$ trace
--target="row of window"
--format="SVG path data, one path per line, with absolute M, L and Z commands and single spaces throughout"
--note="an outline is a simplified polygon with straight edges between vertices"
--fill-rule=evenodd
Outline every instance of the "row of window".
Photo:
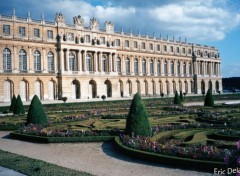
M 10 25 L 3 25 L 3 35 L 7 36 L 10 35 L 11 31 L 10 33 L 11 29 L 10 31 Z M 26 28 L 22 26 L 19 26 L 19 37 L 25 37 L 26 35 Z M 36 28 L 34 28 L 33 32 L 33 36 L 37 38 L 40 38 L 40 29 Z M 53 39 L 53 31 L 51 30 L 47 30 L 47 38 L 49 39 Z
M 11 51 L 7 48 L 6 47 L 3 51 L 3 70 L 6 72 L 11 72 L 12 68 L 12 58 Z M 20 72 L 27 72 L 27 54 L 25 50 L 21 49 L 19 52 L 19 68 Z M 33 55 L 34 57 L 34 71 L 37 72 L 41 72 L 42 67 L 41 62 L 41 56 L 40 52 L 36 50 Z M 48 52 L 47 58 L 48 60 L 48 71 L 53 72 L 54 72 L 55 68 L 54 63 L 54 55 L 52 52 Z

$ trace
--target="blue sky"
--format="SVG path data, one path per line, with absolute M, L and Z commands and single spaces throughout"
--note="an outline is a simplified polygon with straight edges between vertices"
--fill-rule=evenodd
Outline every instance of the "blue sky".
M 115 25 L 115 31 L 120 31 L 122 27 L 125 33 L 131 31 L 137 33 L 139 29 L 142 35 L 146 35 L 146 31 L 150 37 L 154 33 L 158 38 L 161 34 L 164 38 L 168 35 L 170 39 L 174 36 L 177 40 L 180 36 L 182 40 L 187 37 L 187 41 L 204 45 L 216 46 L 219 49 L 222 60 L 222 77 L 240 77 L 240 1 L 238 0 L 20 0 L 8 0 L 7 2 L 2 0 L 0 3 L 0 14 L 11 15 L 14 7 L 17 16 L 26 17 L 29 10 L 33 19 L 40 19 L 43 12 L 47 21 L 54 21 L 55 15 L 58 12 L 62 12 L 66 19 L 67 23 L 72 23 L 73 16 L 80 15 L 84 18 L 85 26 L 89 26 L 89 19 L 95 17 L 100 23 L 103 28 L 104 21 L 112 21 Z

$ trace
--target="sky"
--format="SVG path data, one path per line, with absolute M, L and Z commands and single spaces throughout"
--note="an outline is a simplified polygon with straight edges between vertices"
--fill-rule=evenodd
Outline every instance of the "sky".
M 180 36 L 182 41 L 186 38 L 187 42 L 218 47 L 222 61 L 222 77 L 240 77 L 240 0 L 7 0 L 9 1 L 0 0 L 0 14 L 7 15 L 11 15 L 14 8 L 17 16 L 26 17 L 29 11 L 32 19 L 41 19 L 41 14 L 44 14 L 45 20 L 54 22 L 56 12 L 61 12 L 65 17 L 68 24 L 73 24 L 73 16 L 81 15 L 84 19 L 85 26 L 89 26 L 89 19 L 96 18 L 100 23 L 100 27 L 103 28 L 105 21 L 112 21 L 115 26 L 115 31 L 120 31 L 129 32 L 138 33 L 139 30 L 142 35 L 147 35 L 152 36 L 154 32 L 156 37 L 162 36 L 164 38 L 169 37 L 170 39 L 174 37 L 177 40 Z

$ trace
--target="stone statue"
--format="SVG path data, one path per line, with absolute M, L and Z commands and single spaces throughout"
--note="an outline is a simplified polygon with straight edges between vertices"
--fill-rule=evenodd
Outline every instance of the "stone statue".
M 75 26 L 76 28 L 76 26 L 81 27 L 85 26 L 84 25 L 84 19 L 79 15 L 74 17 L 73 18 L 73 22 Z
M 92 19 L 90 19 L 90 27 L 89 25 L 90 29 L 91 30 L 99 30 L 99 25 L 98 21 L 94 18 Z
M 105 22 L 105 31 L 108 33 L 114 33 L 114 25 L 110 20 L 109 22 Z

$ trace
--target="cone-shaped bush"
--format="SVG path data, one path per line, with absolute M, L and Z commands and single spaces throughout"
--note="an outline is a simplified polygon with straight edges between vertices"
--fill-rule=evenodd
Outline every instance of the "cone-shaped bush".
M 179 97 L 177 90 L 175 93 L 174 102 L 175 105 L 181 105 L 181 101 Z
M 180 101 L 183 102 L 184 100 L 183 94 L 181 90 L 180 92 Z
M 129 113 L 127 119 L 125 132 L 127 133 L 125 134 L 132 136 L 132 135 L 137 136 L 144 136 L 142 137 L 150 136 L 151 134 L 151 127 L 148 119 L 148 115 L 144 104 L 142 101 L 141 97 L 138 93 L 136 94 L 135 94 L 130 107 Z
M 28 112 L 27 120 L 26 125 L 31 124 L 29 123 L 34 124 L 47 124 L 48 120 L 47 122 L 47 117 L 44 109 L 41 102 L 38 97 L 39 96 L 35 95 L 34 96 L 31 102 Z
M 209 106 L 210 107 L 214 106 L 214 102 L 212 94 L 212 92 L 209 88 L 208 90 L 205 98 L 204 105 L 205 106 Z
M 13 114 L 20 115 L 24 115 L 25 113 L 24 107 L 21 99 L 20 95 L 18 95 L 16 101 L 15 108 L 14 106 Z
M 10 111 L 14 111 L 14 107 L 15 109 L 17 99 L 15 95 L 14 94 L 11 100 L 11 104 L 9 110 Z

